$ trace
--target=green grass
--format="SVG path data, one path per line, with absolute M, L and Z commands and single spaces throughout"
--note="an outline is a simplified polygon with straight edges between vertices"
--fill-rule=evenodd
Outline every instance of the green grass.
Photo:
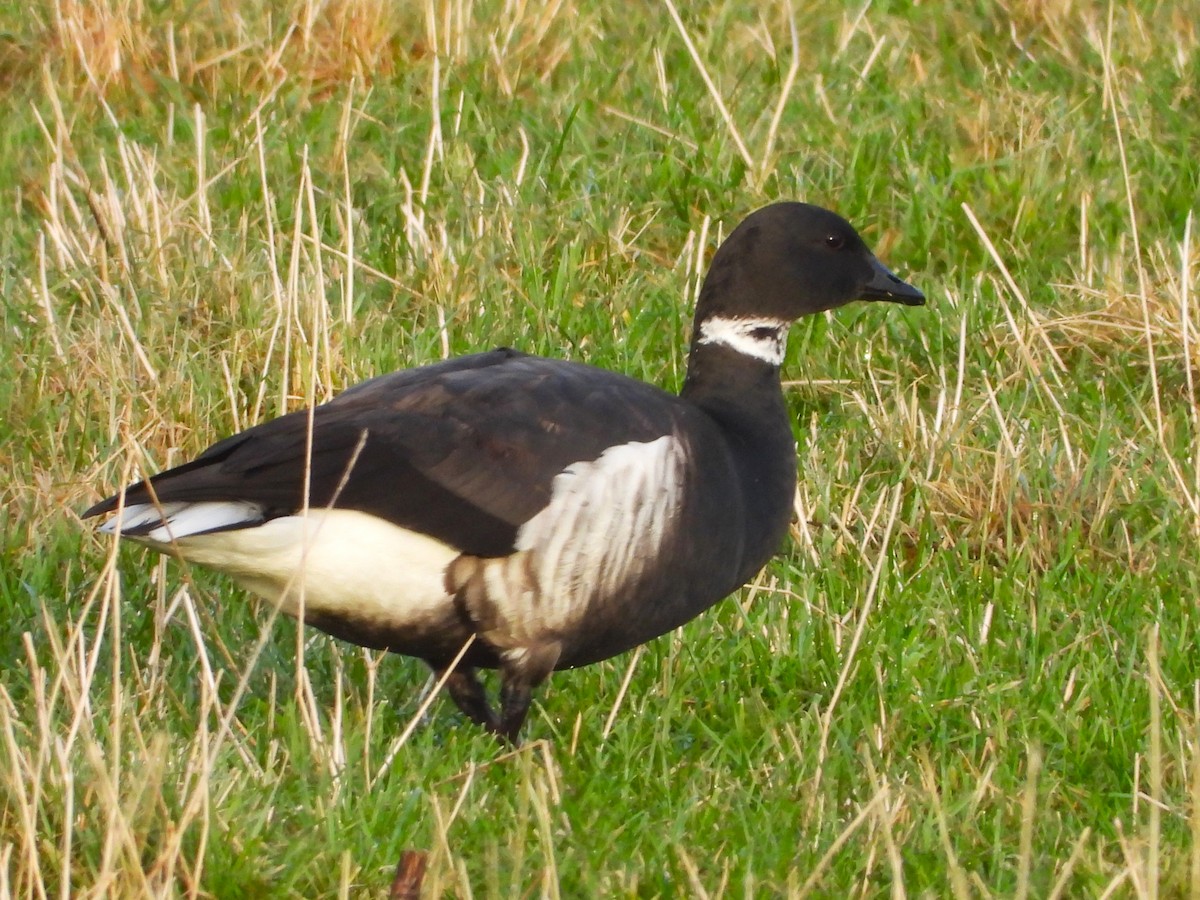
M 427 896 L 1193 896 L 1200 892 L 1200 462 L 1196 212 L 1200 195 L 1200 4 L 1013 2 L 1001 4 L 686 4 L 676 25 L 667 5 L 566 2 L 386 4 L 198 4 L 172 19 L 171 4 L 1 4 L 0 288 L 5 339 L 0 342 L 0 651 L 0 895 L 21 896 L 385 897 L 402 850 L 428 851 Z M 681 379 L 695 282 L 717 242 L 748 210 L 781 197 L 832 205 L 857 224 L 886 261 L 930 296 L 925 309 L 857 306 L 795 327 L 786 364 L 802 475 L 793 538 L 752 587 L 636 654 L 554 677 L 539 694 L 521 750 L 505 753 L 437 697 L 417 721 L 428 680 L 420 663 L 361 652 L 279 619 L 221 578 L 100 539 L 77 511 L 134 476 L 177 462 L 233 430 L 333 393 L 367 375 L 500 344 L 587 361 L 676 388 Z

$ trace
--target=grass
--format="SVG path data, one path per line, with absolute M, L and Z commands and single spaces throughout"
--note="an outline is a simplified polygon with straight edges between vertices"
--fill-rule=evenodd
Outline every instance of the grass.
M 610 5 L 562 0 L 196 4 L 185 14 L 128 0 L 2 7 L 0 270 L 4 339 L 0 344 L 0 537 L 0 894 L 15 896 L 385 896 L 403 850 L 427 851 L 426 896 L 1097 896 L 1170 897 L 1200 893 L 1199 425 L 1197 399 L 1200 4 L 1011 1 L 992 5 L 741 3 Z M 504 753 L 428 690 L 424 669 L 300 631 L 218 577 L 101 540 L 76 514 L 100 494 L 198 451 L 216 438 L 380 372 L 499 344 L 590 362 L 677 387 L 697 280 L 718 239 L 749 209 L 784 196 L 832 205 L 859 225 L 883 258 L 931 297 L 924 310 L 858 306 L 796 326 L 786 362 L 802 475 L 792 540 L 755 583 L 683 629 L 628 656 L 553 678 L 537 702 L 520 751 Z

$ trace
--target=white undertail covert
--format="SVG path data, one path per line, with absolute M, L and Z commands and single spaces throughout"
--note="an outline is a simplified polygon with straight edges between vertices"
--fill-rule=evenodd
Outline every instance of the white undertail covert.
M 237 501 L 132 505 L 104 525 L 107 531 L 157 525 L 146 534 L 130 538 L 224 573 L 248 590 L 280 606 L 284 613 L 297 617 L 303 610 L 340 615 L 382 627 L 399 628 L 437 613 L 452 602 L 444 588 L 444 571 L 458 551 L 431 537 L 355 510 L 315 508 L 303 513 L 261 521 L 262 509 L 256 504 Z

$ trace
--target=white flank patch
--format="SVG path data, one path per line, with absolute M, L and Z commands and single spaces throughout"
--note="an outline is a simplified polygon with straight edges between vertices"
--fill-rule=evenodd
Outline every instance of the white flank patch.
M 740 353 L 760 360 L 774 366 L 780 366 L 784 360 L 789 323 L 781 320 L 757 318 L 740 318 L 736 319 L 714 316 L 701 322 L 698 344 L 722 344 Z
M 509 616 L 509 630 L 515 637 L 530 629 L 537 633 L 563 628 L 582 617 L 593 602 L 603 602 L 617 596 L 656 562 L 660 551 L 670 535 L 681 499 L 686 454 L 678 438 L 668 435 L 649 442 L 635 442 L 611 447 L 594 461 L 574 463 L 554 478 L 550 503 L 519 529 L 515 550 L 529 552 L 536 584 L 531 595 L 522 567 L 505 567 L 499 559 L 488 573 L 489 594 Z
M 171 502 L 158 506 L 151 504 L 133 504 L 125 507 L 120 516 L 115 515 L 101 526 L 100 531 L 113 534 L 151 525 L 157 526 L 144 535 L 139 535 L 136 539 L 162 543 L 200 533 L 261 521 L 262 506 L 244 501 L 226 501 L 221 502 Z
M 315 508 L 306 515 L 279 517 L 258 526 L 180 538 L 176 532 L 174 544 L 147 541 L 160 550 L 176 552 L 186 560 L 230 574 L 240 585 L 279 605 L 283 612 L 296 617 L 303 608 L 314 612 L 350 614 L 360 621 L 398 626 L 420 619 L 452 602 L 444 588 L 444 570 L 459 552 L 437 540 L 359 511 Z

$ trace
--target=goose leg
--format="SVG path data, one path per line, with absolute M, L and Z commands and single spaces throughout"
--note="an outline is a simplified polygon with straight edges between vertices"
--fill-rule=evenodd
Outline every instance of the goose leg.
M 546 680 L 557 662 L 561 651 L 559 641 L 504 651 L 500 671 L 500 719 L 496 733 L 502 739 L 515 745 L 519 743 L 519 732 L 527 716 L 532 698 L 532 690 Z
M 538 593 L 528 550 L 503 558 L 483 558 L 466 555 L 459 556 L 446 568 L 445 590 L 454 597 L 455 606 L 464 624 L 499 655 L 500 695 L 499 721 L 475 719 L 504 741 L 515 745 L 529 709 L 533 689 L 545 680 L 557 664 L 563 647 L 558 639 L 544 637 L 530 627 L 538 618 L 527 608 L 528 598 Z M 497 572 L 501 579 L 501 604 L 491 593 L 492 587 L 486 577 L 489 566 L 502 566 Z M 468 700 L 474 710 L 486 701 Z M 460 706 L 470 717 L 471 713 L 460 701 Z M 481 691 L 476 681 L 471 691 Z M 523 577 L 519 584 L 510 580 Z
M 473 667 L 459 666 L 446 677 L 445 686 L 451 698 L 463 714 L 476 724 L 493 733 L 499 733 L 501 723 L 488 702 L 485 691 L 477 676 L 476 671 Z M 445 669 L 435 672 L 440 677 L 445 674 Z
M 501 715 L 497 733 L 503 740 L 515 745 L 519 743 L 519 733 L 527 716 L 532 699 L 532 687 L 525 680 L 515 679 L 502 681 L 500 696 Z

